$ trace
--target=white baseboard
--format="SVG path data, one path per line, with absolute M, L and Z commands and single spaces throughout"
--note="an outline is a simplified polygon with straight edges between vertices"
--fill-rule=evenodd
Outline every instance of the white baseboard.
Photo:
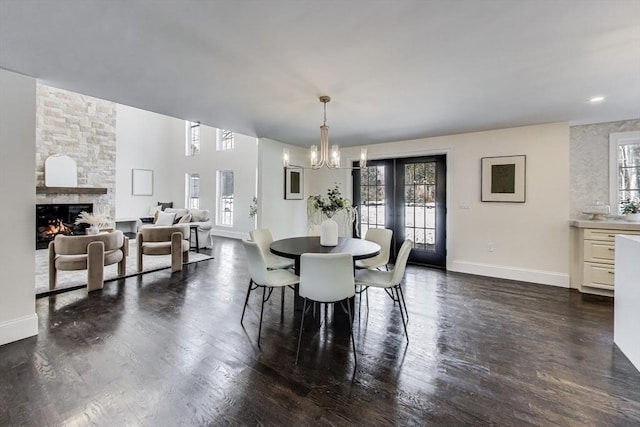
M 247 233 L 233 231 L 229 231 L 218 229 L 212 229 L 211 232 L 212 235 L 215 236 L 225 237 L 234 239 L 247 240 L 249 239 L 249 234 Z
M 0 345 L 2 345 L 30 337 L 38 334 L 38 317 L 35 313 L 31 315 L 5 321 L 0 324 Z
M 453 271 L 484 276 L 536 283 L 567 288 L 570 288 L 570 278 L 568 273 L 564 273 L 529 269 L 518 268 L 505 266 L 453 260 L 448 269 Z

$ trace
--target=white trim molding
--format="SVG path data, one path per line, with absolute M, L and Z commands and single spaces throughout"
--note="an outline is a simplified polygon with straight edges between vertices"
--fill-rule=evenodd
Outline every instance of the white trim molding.
M 38 334 L 38 316 L 35 314 L 5 321 L 0 324 L 0 345 L 6 344 L 36 335 Z
M 449 270 L 463 273 L 521 281 L 561 287 L 566 288 L 570 288 L 570 276 L 566 273 L 528 269 L 506 266 L 454 260 L 451 263 Z
M 217 236 L 230 238 L 235 239 L 244 240 L 248 240 L 251 238 L 250 237 L 249 233 L 233 231 L 227 231 L 219 228 L 215 228 L 211 230 L 212 237 L 213 236 Z

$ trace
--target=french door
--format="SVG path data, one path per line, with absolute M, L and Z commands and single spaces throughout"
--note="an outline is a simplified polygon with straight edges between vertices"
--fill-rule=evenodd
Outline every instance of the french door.
M 365 236 L 367 228 L 385 228 L 392 229 L 394 233 L 392 253 L 394 257 L 405 239 L 409 238 L 415 243 L 409 258 L 410 262 L 444 268 L 446 264 L 446 155 L 431 156 L 377 160 L 369 161 L 366 168 L 354 171 L 353 201 L 359 212 L 358 230 L 361 236 Z

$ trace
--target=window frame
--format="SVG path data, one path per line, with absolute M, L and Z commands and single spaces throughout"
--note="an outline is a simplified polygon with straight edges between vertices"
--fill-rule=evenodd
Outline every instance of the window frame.
M 219 170 L 217 173 L 218 178 L 216 207 L 216 225 L 228 227 L 233 227 L 234 223 L 234 206 L 235 184 L 235 174 L 233 170 L 226 169 L 228 170 Z M 232 192 L 231 197 L 224 197 L 222 196 L 224 186 L 223 177 L 227 172 L 231 174 L 232 180 Z M 225 203 L 229 203 L 228 200 L 224 199 L 230 199 L 230 209 L 228 214 L 225 213 L 224 207 Z
M 200 122 L 185 121 L 185 156 L 190 157 L 196 156 L 200 154 L 201 148 L 201 126 Z M 197 129 L 197 144 L 194 144 L 194 140 L 193 137 L 194 133 L 194 129 Z M 196 150 L 192 149 L 196 146 Z
M 609 203 L 611 208 L 611 212 L 617 215 L 621 215 L 619 195 L 620 190 L 619 175 L 619 171 L 618 150 L 621 145 L 631 145 L 640 144 L 640 131 L 631 131 L 629 132 L 610 133 L 609 138 Z
M 199 203 L 200 199 L 200 174 L 196 172 L 192 173 L 186 173 L 186 197 L 185 206 L 189 209 L 199 209 L 200 207 Z M 197 187 L 197 193 L 198 193 L 195 197 L 193 193 L 194 188 L 193 183 L 193 178 L 197 177 L 198 182 Z M 195 204 L 192 203 L 192 200 L 196 200 Z
M 222 129 L 218 129 L 217 136 L 217 151 L 224 151 L 231 150 L 235 148 L 235 132 L 230 130 Z

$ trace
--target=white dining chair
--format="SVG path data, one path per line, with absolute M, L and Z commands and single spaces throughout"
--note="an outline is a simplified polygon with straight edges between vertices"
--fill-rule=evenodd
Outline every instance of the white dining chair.
M 306 253 L 301 255 L 299 293 L 300 297 L 304 298 L 295 363 L 298 363 L 305 316 L 308 309 L 308 302 L 331 303 L 340 303 L 341 307 L 346 311 L 349 317 L 350 337 L 352 342 L 355 365 L 357 362 L 357 358 L 353 333 L 351 308 L 348 299 L 355 296 L 353 268 L 353 258 L 351 254 L 347 253 L 324 254 Z
M 354 263 L 357 269 L 381 269 L 383 266 L 387 272 L 389 269 L 388 265 L 390 256 L 393 232 L 391 229 L 377 228 L 368 228 L 364 239 L 378 244 L 381 248 L 380 253 L 374 257 L 358 260 Z M 362 293 L 364 292 L 366 296 L 366 302 L 367 310 L 369 307 L 369 297 L 366 287 L 360 287 L 357 291 L 359 298 L 359 306 L 358 304 L 359 313 L 362 306 Z
M 267 268 L 271 270 L 282 269 L 288 269 L 294 267 L 294 260 L 278 256 L 274 254 L 270 251 L 270 246 L 273 241 L 273 236 L 269 229 L 258 229 L 250 231 L 251 240 L 257 243 L 262 251 Z
M 258 339 L 258 346 L 260 346 L 261 331 L 264 309 L 264 305 L 269 299 L 274 289 L 277 288 L 292 287 L 299 283 L 299 277 L 288 270 L 268 270 L 261 250 L 257 242 L 243 241 L 247 259 L 250 274 L 250 278 L 240 323 L 242 324 L 245 312 L 251 292 L 259 287 L 263 287 Z M 283 315 L 283 306 L 281 303 L 281 318 Z
M 414 243 L 410 239 L 406 239 L 401 247 L 393 269 L 392 271 L 369 270 L 357 270 L 355 274 L 355 285 L 361 287 L 364 291 L 368 288 L 383 288 L 387 294 L 399 307 L 405 333 L 408 343 L 409 339 L 407 329 L 408 314 L 401 286 L 410 252 Z
M 389 261 L 391 244 L 393 231 L 389 229 L 379 228 L 368 228 L 364 239 L 378 244 L 381 248 L 380 253 L 374 257 L 360 260 L 357 260 L 355 266 L 359 269 L 378 269 L 383 266 L 387 271 Z
M 273 241 L 273 236 L 269 229 L 258 229 L 250 231 L 250 239 L 258 244 L 263 255 L 267 269 L 272 270 L 285 269 L 283 270 L 289 269 L 294 267 L 294 260 L 278 256 L 272 253 L 270 249 L 270 246 Z M 284 307 L 285 292 L 285 288 L 281 288 L 281 306 Z

